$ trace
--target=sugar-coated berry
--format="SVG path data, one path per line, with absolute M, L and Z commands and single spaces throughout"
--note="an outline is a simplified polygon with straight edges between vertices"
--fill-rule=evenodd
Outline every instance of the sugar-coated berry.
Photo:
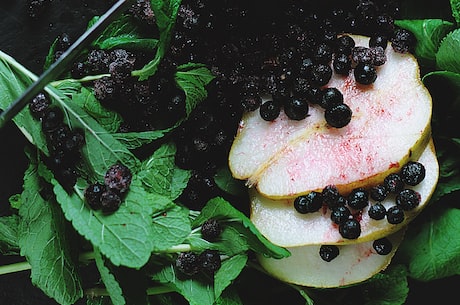
M 96 210 L 101 208 L 101 197 L 102 193 L 106 191 L 106 188 L 104 184 L 97 182 L 96 182 L 87 186 L 85 190 L 84 196 L 88 204 L 92 209 Z
M 207 219 L 201 226 L 201 232 L 203 239 L 207 240 L 208 241 L 214 241 L 218 239 L 222 231 L 222 228 L 219 221 L 216 219 Z
M 215 250 L 208 249 L 199 254 L 200 268 L 202 270 L 207 273 L 212 274 L 213 274 L 218 271 L 221 266 L 221 258 L 219 252 Z
M 319 254 L 322 259 L 327 262 L 329 262 L 336 258 L 339 254 L 339 247 L 336 245 L 321 245 L 320 247 Z
M 179 271 L 188 276 L 192 276 L 196 274 L 200 271 L 200 262 L 196 253 L 192 252 L 181 252 L 176 259 L 175 264 L 176 267 Z
M 387 196 L 389 192 L 385 185 L 381 184 L 379 184 L 372 187 L 371 188 L 369 192 L 370 196 L 370 198 L 376 201 L 383 201 Z
M 100 202 L 101 200 L 101 208 L 103 212 L 109 213 L 114 212 L 119 209 L 120 205 L 121 207 L 122 200 L 119 193 L 110 189 L 106 189 L 101 195 Z
M 132 178 L 132 174 L 130 169 L 126 166 L 120 163 L 118 163 L 109 167 L 105 174 L 104 181 L 106 186 L 111 189 L 115 190 L 122 194 L 126 192 L 129 188 L 131 183 Z
M 395 201 L 397 206 L 401 207 L 404 211 L 408 211 L 413 209 L 417 207 L 420 203 L 421 201 L 421 197 L 420 193 L 417 192 L 412 189 L 403 189 L 403 190 L 399 192 L 396 196 Z

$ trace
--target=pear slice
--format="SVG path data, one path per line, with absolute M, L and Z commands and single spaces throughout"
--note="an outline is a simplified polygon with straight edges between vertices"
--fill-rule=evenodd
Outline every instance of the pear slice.
M 361 282 L 373 276 L 387 267 L 404 237 L 405 228 L 387 237 L 392 245 L 391 252 L 386 255 L 378 254 L 373 247 L 373 241 L 366 242 L 349 245 L 338 245 L 339 252 L 338 256 L 329 262 L 324 261 L 319 255 L 320 245 L 315 245 L 287 248 L 291 252 L 291 256 L 281 259 L 268 258 L 261 255 L 257 257 L 261 265 L 270 275 L 282 281 L 303 286 L 323 288 L 329 288 L 345 286 Z
M 421 200 L 420 204 L 412 210 L 404 212 L 405 218 L 403 222 L 398 224 L 390 224 L 386 219 L 378 220 L 371 219 L 368 215 L 369 206 L 364 208 L 358 218 L 361 226 L 361 235 L 356 239 L 345 239 L 341 235 L 336 224 L 331 221 L 329 209 L 325 206 L 315 213 L 301 214 L 296 211 L 293 205 L 294 199 L 284 199 L 276 200 L 265 197 L 251 188 L 249 193 L 251 201 L 251 220 L 261 233 L 274 244 L 285 247 L 291 247 L 314 244 L 348 244 L 368 241 L 376 239 L 397 231 L 414 219 L 428 203 L 431 196 L 435 189 L 439 175 L 439 165 L 437 160 L 433 141 L 430 141 L 418 161 L 425 166 L 426 176 L 422 182 L 411 188 L 420 194 Z M 394 195 L 386 198 L 382 203 L 387 209 L 395 204 Z
M 329 184 L 334 184 L 343 192 L 347 192 L 356 187 L 377 183 L 383 176 L 396 171 L 410 159 L 417 159 L 423 150 L 431 135 L 430 123 L 432 108 L 431 96 L 421 81 L 417 61 L 412 55 L 395 53 L 389 45 L 386 49 L 387 63 L 377 68 L 377 80 L 372 85 L 361 85 L 355 82 L 353 73 L 346 77 L 335 74 L 326 87 L 335 87 L 343 93 L 345 102 L 353 111 L 351 122 L 343 128 L 334 128 L 329 126 L 324 119 L 324 110 L 317 105 L 311 105 L 308 117 L 301 121 L 289 120 L 283 112 L 274 122 L 267 122 L 262 119 L 258 111 L 249 112 L 244 114 L 229 154 L 229 168 L 235 178 L 245 180 L 249 186 L 256 186 L 259 192 L 270 198 L 290 198 L 319 189 Z M 368 37 L 351 35 L 355 40 L 357 46 L 368 46 Z

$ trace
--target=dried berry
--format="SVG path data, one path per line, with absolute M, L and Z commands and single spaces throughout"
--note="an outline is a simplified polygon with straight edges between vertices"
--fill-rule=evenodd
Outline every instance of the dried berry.
M 327 262 L 329 262 L 336 258 L 339 254 L 339 247 L 335 245 L 321 245 L 320 247 L 319 254 L 322 259 Z
M 199 256 L 200 266 L 203 271 L 210 274 L 214 274 L 217 270 L 218 271 L 221 266 L 221 258 L 219 252 L 216 250 L 211 250 L 210 249 L 203 251 Z
M 89 185 L 86 189 L 84 195 L 86 201 L 91 208 L 95 210 L 99 209 L 102 207 L 101 202 L 101 197 L 102 193 L 106 191 L 106 186 L 101 183 L 97 182 Z
M 32 99 L 32 100 L 29 104 L 29 108 L 33 116 L 38 119 L 41 119 L 50 106 L 51 102 L 45 93 L 40 93 Z
M 413 53 L 417 41 L 415 35 L 411 32 L 408 30 L 400 28 L 399 28 L 394 32 L 393 36 L 390 41 L 391 41 L 391 45 L 394 51 L 400 53 Z
M 129 168 L 121 163 L 118 163 L 111 166 L 107 171 L 104 178 L 105 185 L 109 188 L 117 191 L 122 194 L 128 190 L 131 183 L 132 178 L 132 174 Z
M 376 240 L 373 242 L 373 247 L 377 254 L 382 255 L 387 255 L 391 253 L 393 247 L 391 242 L 388 238 L 384 237 Z
M 219 221 L 216 219 L 208 219 L 202 224 L 201 229 L 202 238 L 208 241 L 213 241 L 217 240 L 220 235 L 222 231 L 222 228 Z
M 120 206 L 122 202 L 122 200 L 118 192 L 109 189 L 107 190 L 106 190 L 102 193 L 100 198 L 102 211 L 108 213 L 114 212 L 119 209 Z
M 372 187 L 369 192 L 370 194 L 370 198 L 376 201 L 382 201 L 387 197 L 388 193 L 389 193 L 387 188 L 383 184 L 379 184 L 377 185 Z
M 60 108 L 56 107 L 49 107 L 47 111 L 45 113 L 42 118 L 42 130 L 45 132 L 51 132 L 55 130 L 60 126 L 62 125 L 64 116 L 62 111 Z
M 176 259 L 175 264 L 177 269 L 184 274 L 190 276 L 192 276 L 196 274 L 200 271 L 200 262 L 198 258 L 198 255 L 192 252 L 181 252 Z
M 389 193 L 397 194 L 398 193 L 402 190 L 404 186 L 404 182 L 403 182 L 401 177 L 400 174 L 396 173 L 391 173 L 384 178 L 384 185 L 387 189 Z

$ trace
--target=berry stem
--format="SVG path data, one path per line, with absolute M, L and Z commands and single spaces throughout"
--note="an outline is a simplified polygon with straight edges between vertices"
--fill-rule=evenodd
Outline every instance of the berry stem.
M 23 271 L 32 269 L 29 263 L 27 262 L 17 262 L 19 263 L 7 264 L 9 265 L 0 266 L 0 275 L 8 274 Z

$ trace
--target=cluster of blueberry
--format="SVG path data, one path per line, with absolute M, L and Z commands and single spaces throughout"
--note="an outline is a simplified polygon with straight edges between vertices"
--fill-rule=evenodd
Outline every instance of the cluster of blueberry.
M 316 212 L 325 204 L 331 211 L 331 220 L 338 225 L 338 229 L 342 237 L 349 239 L 357 239 L 361 233 L 361 227 L 359 221 L 353 216 L 353 212 L 360 211 L 369 206 L 368 210 L 369 217 L 376 220 L 380 220 L 386 218 L 390 224 L 396 224 L 401 223 L 404 219 L 404 211 L 408 211 L 416 208 L 419 204 L 421 199 L 419 194 L 411 188 L 405 188 L 406 185 L 410 186 L 414 186 L 420 183 L 425 178 L 425 168 L 420 162 L 414 161 L 410 161 L 401 168 L 400 172 L 392 173 L 385 177 L 383 183 L 374 186 L 369 190 L 361 187 L 352 190 L 348 196 L 341 195 L 336 187 L 332 185 L 328 185 L 320 192 L 314 191 L 304 195 L 295 198 L 294 203 L 294 207 L 298 212 L 303 214 Z M 395 205 L 387 209 L 381 202 L 390 194 L 395 194 Z M 375 200 L 375 203 L 371 205 L 369 199 Z
M 80 150 L 84 143 L 84 132 L 76 128 L 71 129 L 68 125 L 64 123 L 64 114 L 61 108 L 52 105 L 48 96 L 44 93 L 39 93 L 29 104 L 29 108 L 33 116 L 41 122 L 41 128 L 45 135 L 49 151 L 49 155 L 45 161 L 47 165 L 53 171 L 56 178 L 65 189 L 69 190 L 75 185 L 77 178 L 76 166 L 80 160 L 81 154 Z

